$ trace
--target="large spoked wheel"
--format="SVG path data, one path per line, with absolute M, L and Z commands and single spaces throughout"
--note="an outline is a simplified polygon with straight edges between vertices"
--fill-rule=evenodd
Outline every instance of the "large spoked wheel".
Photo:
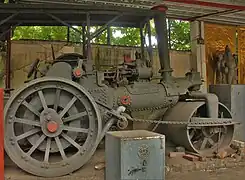
M 58 78 L 48 78 L 46 77 L 34 80 L 27 84 L 11 97 L 5 107 L 5 149 L 10 158 L 22 169 L 34 175 L 45 177 L 54 177 L 66 175 L 82 167 L 92 156 L 96 149 L 96 145 L 99 140 L 99 136 L 101 132 L 101 117 L 97 105 L 89 93 L 79 85 L 69 80 Z

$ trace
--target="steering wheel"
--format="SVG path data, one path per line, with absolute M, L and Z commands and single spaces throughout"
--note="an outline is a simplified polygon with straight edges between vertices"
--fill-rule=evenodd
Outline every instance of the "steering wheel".
M 36 70 L 38 65 L 40 61 L 40 59 L 36 59 L 31 65 L 29 69 L 27 77 L 30 78 Z

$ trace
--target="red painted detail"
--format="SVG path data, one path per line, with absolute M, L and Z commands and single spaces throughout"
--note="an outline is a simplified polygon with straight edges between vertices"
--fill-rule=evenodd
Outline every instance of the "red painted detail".
M 74 76 L 76 77 L 80 77 L 81 75 L 81 70 L 82 69 L 78 68 L 74 70 Z
M 156 10 L 164 12 L 168 10 L 168 8 L 164 5 L 160 5 L 153 7 L 152 10 Z
M 227 4 L 212 2 L 208 2 L 196 0 L 164 0 L 167 2 L 176 2 L 178 3 L 189 4 L 202 6 L 213 7 L 226 9 L 241 10 L 245 10 L 245 6 L 237 5 Z
M 131 97 L 129 96 L 122 96 L 121 99 L 121 103 L 124 105 L 129 105 L 131 102 Z
M 58 128 L 58 124 L 56 122 L 52 121 L 51 121 L 47 123 L 47 127 L 48 131 L 52 133 L 57 131 Z
M 124 55 L 124 62 L 127 63 L 131 63 L 133 61 L 131 57 L 129 56 L 131 55 Z
M 4 179 L 4 131 L 3 122 L 4 116 L 3 118 L 4 111 L 3 113 L 4 109 L 4 89 L 1 88 L 0 91 L 0 99 L 1 97 L 0 104 L 0 179 Z

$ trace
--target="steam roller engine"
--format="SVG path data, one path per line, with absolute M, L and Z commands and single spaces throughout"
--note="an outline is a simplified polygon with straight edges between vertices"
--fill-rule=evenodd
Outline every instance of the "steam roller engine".
M 200 92 L 200 87 L 202 83 L 199 73 L 189 72 L 182 78 L 176 78 L 171 75 L 166 25 L 166 17 L 165 12 L 156 12 L 154 18 L 158 42 L 158 48 L 161 67 L 161 77 L 154 77 L 151 66 L 143 59 L 137 59 L 131 62 L 125 62 L 114 69 L 105 71 L 96 71 L 92 69 L 91 63 L 78 54 L 65 54 L 55 60 L 53 64 L 44 72 L 42 77 L 32 80 L 16 91 L 10 98 L 5 106 L 5 149 L 10 158 L 22 169 L 37 176 L 52 177 L 65 175 L 78 169 L 89 161 L 107 131 L 111 130 L 136 129 L 145 129 L 155 131 L 166 135 L 168 141 L 172 142 L 177 146 L 183 146 L 189 151 L 208 156 L 228 146 L 233 138 L 235 124 L 228 109 L 220 103 L 215 95 Z M 30 71 L 31 75 L 38 63 L 35 62 Z

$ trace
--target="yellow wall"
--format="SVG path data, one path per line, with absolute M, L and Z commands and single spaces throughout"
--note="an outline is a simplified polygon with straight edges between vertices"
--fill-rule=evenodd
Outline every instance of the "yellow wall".
M 228 44 L 231 49 L 232 53 L 236 53 L 236 27 L 234 26 L 227 26 L 223 25 L 211 24 L 205 23 L 204 29 L 205 35 L 204 34 L 206 52 L 206 56 L 207 76 L 208 85 L 213 84 L 215 84 L 214 77 L 215 79 L 214 67 L 214 63 L 211 59 L 211 56 L 217 51 L 224 51 L 226 44 L 227 46 Z
M 238 50 L 239 56 L 238 54 L 239 58 L 238 67 L 239 72 L 238 76 L 239 84 L 245 84 L 245 29 L 244 27 L 240 27 L 239 29 L 238 27 Z

